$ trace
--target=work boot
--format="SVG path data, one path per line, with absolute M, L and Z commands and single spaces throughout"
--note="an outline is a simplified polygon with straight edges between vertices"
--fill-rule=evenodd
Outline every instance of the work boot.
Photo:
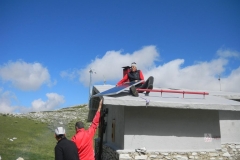
M 139 96 L 135 86 L 131 86 L 133 87 L 130 87 L 130 92 L 133 96 L 138 97 Z
M 147 88 L 148 89 L 153 89 L 153 85 L 151 84 L 149 84 Z M 149 96 L 149 91 L 146 91 L 146 92 L 145 96 Z

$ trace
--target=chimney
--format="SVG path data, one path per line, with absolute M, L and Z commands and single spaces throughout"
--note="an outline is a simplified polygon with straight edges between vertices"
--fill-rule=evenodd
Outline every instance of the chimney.
M 130 66 L 121 67 L 123 68 L 123 78 L 129 71 L 130 73 L 130 69 L 131 67 Z

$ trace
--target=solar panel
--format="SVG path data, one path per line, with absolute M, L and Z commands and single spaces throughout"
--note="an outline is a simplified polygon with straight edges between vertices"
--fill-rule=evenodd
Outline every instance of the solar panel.
M 110 95 L 114 95 L 119 93 L 126 89 L 132 87 L 130 86 L 136 85 L 144 81 L 141 80 L 136 82 L 135 81 L 131 82 L 128 82 L 123 84 L 109 89 L 100 93 L 94 94 L 96 95 L 91 96 L 91 98 L 96 97 Z

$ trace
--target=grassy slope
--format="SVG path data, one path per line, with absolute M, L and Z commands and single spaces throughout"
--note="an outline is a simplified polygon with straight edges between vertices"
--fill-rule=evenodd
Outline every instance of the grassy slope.
M 54 142 L 53 135 L 47 128 L 46 124 L 38 123 L 31 120 L 29 120 L 25 118 L 16 118 L 5 116 L 1 116 L 0 119 L 1 136 L 0 143 L 0 156 L 1 154 L 3 160 L 6 159 L 17 159 L 18 157 L 22 157 L 26 160 L 27 159 L 52 159 Z M 16 137 L 17 139 L 13 141 L 10 141 L 9 138 L 14 138 L 12 137 Z M 45 153 L 43 154 L 40 153 Z
M 56 144 L 56 140 L 55 140 L 53 131 L 48 128 L 48 124 L 46 124 L 25 118 L 19 118 L 7 116 L 0 115 L 0 155 L 3 160 L 14 160 L 21 156 L 25 160 L 54 160 L 54 148 Z M 67 135 L 68 139 L 70 139 L 74 133 L 74 129 L 69 129 Z M 18 138 L 16 140 L 10 141 L 14 137 Z

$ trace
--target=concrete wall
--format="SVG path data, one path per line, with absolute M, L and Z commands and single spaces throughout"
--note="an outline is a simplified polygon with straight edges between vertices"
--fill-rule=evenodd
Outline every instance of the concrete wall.
M 149 150 L 168 151 L 201 151 L 214 150 L 221 147 L 220 132 L 219 119 L 219 115 L 218 111 L 204 110 L 177 109 L 162 108 L 130 107 L 125 107 L 124 112 L 125 117 L 124 138 L 124 150 L 132 150 L 144 147 Z M 204 134 L 210 133 L 212 137 L 211 142 L 205 142 Z
M 234 111 L 219 111 L 220 126 L 221 130 L 221 141 L 223 144 L 226 143 L 235 143 L 240 144 L 240 112 Z
M 124 120 L 124 107 L 122 106 L 109 106 L 107 105 L 103 107 L 106 108 L 108 108 L 108 113 L 105 119 L 107 123 L 107 126 L 104 138 L 104 141 L 109 143 L 113 145 L 118 148 L 123 148 L 124 146 Z M 113 122 L 114 118 L 115 120 L 115 131 L 114 131 L 113 130 L 112 126 Z M 113 131 L 114 132 L 115 132 L 115 138 L 114 142 L 112 138 Z

